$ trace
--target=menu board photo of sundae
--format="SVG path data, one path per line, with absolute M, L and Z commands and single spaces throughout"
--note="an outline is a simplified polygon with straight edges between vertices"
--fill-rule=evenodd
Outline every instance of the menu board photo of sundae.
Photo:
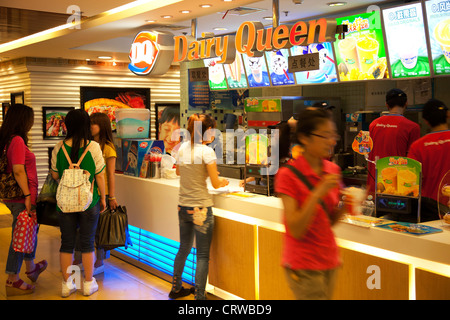
M 337 76 L 335 62 L 333 53 L 333 49 L 331 43 L 321 43 L 319 44 L 312 44 L 308 46 L 294 46 L 290 49 L 291 51 L 291 56 L 297 56 L 307 54 L 315 53 L 319 52 L 319 70 L 296 72 L 295 76 L 297 84 L 320 83 L 329 83 L 337 81 Z
M 204 59 L 205 68 L 206 67 L 208 67 L 209 78 L 209 82 L 210 90 L 226 90 L 228 89 L 224 71 L 223 64 L 220 64 L 216 62 L 220 59 L 218 58 L 212 58 L 208 59 Z
M 242 62 L 241 54 L 236 51 L 236 56 L 234 62 L 230 64 L 224 64 L 225 73 L 227 80 L 229 89 L 242 89 L 248 87 L 243 63 Z
M 150 109 L 150 88 L 121 88 L 99 87 L 80 87 L 80 97 L 81 107 L 90 115 L 94 113 L 103 113 L 107 114 L 111 122 L 112 130 L 116 130 L 116 109 Z
M 244 65 L 246 70 L 248 82 L 249 87 L 263 87 L 270 86 L 269 74 L 266 62 L 264 55 L 260 57 L 249 57 L 243 53 Z
M 345 35 L 345 39 L 338 40 L 334 43 L 336 54 L 336 61 L 338 66 L 339 78 L 340 81 L 346 81 L 365 80 L 389 78 L 383 35 L 382 31 L 380 14 L 377 10 L 369 13 L 364 13 L 347 17 L 337 18 L 337 25 L 345 24 L 348 25 L 348 31 Z
M 430 67 L 425 33 L 423 12 L 421 2 L 413 4 L 405 5 L 383 10 L 383 16 L 387 42 L 392 78 L 424 77 L 430 75 Z
M 431 47 L 431 51 L 434 73 L 437 75 L 446 75 L 450 74 L 450 5 L 449 1 L 439 0 L 431 0 L 425 2 L 427 19 L 428 21 L 428 29 Z
M 288 72 L 288 65 L 289 49 L 282 49 L 277 51 L 266 51 L 266 55 L 271 81 L 273 86 L 286 85 L 295 85 L 295 80 L 293 74 Z
M 67 129 L 65 125 L 65 118 L 68 112 L 74 109 L 73 107 L 42 107 L 43 115 L 43 133 L 44 131 L 43 138 L 46 139 L 57 139 L 64 138 L 67 134 Z

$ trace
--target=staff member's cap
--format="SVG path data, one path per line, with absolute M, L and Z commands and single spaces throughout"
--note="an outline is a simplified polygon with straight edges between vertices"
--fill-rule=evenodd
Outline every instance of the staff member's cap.
M 405 92 L 400 89 L 395 88 L 390 90 L 389 90 L 386 95 L 386 102 L 387 102 L 395 98 L 402 97 L 406 98 L 407 96 Z

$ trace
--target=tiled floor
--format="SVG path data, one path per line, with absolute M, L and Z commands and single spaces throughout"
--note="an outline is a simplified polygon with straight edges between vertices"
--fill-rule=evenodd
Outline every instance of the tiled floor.
M 11 226 L 7 227 L 7 222 L 2 214 L 2 222 L 0 226 L 0 300 L 60 300 L 60 299 L 71 300 L 168 300 L 168 293 L 171 287 L 170 283 L 155 276 L 145 271 L 135 267 L 113 256 L 105 262 L 105 273 L 95 276 L 99 286 L 99 291 L 88 297 L 84 297 L 81 290 L 67 298 L 61 298 L 61 283 L 62 279 L 59 262 L 60 233 L 58 228 L 46 226 L 41 226 L 38 238 L 38 245 L 35 262 L 45 259 L 48 261 L 48 268 L 40 276 L 38 280 L 35 284 L 36 288 L 34 294 L 12 297 L 6 297 L 5 288 L 5 284 L 7 276 L 4 271 L 11 237 Z M 25 265 L 23 265 L 20 277 L 26 282 L 31 283 L 25 274 Z M 191 300 L 195 297 L 191 295 L 183 299 Z

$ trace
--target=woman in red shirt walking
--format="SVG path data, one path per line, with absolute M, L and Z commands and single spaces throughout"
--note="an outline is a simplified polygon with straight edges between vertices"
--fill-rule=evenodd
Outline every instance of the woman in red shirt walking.
M 331 226 L 339 219 L 341 213 L 336 210 L 340 199 L 341 179 L 341 171 L 337 165 L 324 159 L 329 158 L 329 153 L 335 145 L 338 137 L 335 125 L 325 110 L 305 110 L 299 117 L 296 130 L 296 143 L 300 144 L 304 150 L 303 154 L 295 160 L 291 161 L 289 166 L 281 167 L 277 174 L 275 182 L 275 190 L 283 202 L 284 210 L 284 221 L 286 230 L 282 258 L 282 264 L 286 271 L 288 282 L 297 299 L 331 299 L 337 267 L 341 264 L 338 249 Z M 303 174 L 303 181 L 299 178 L 298 173 Z

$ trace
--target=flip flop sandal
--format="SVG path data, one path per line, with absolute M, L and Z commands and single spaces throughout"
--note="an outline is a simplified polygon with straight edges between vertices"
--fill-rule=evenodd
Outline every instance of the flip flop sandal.
M 14 296 L 30 294 L 34 292 L 35 288 L 33 285 L 27 284 L 26 285 L 26 289 L 22 289 L 21 286 L 22 286 L 24 282 L 22 279 L 16 280 L 18 281 L 12 282 L 7 280 L 5 288 L 6 288 L 6 295 L 9 296 Z
M 25 272 L 25 273 L 29 279 L 33 282 L 36 282 L 40 274 L 41 273 L 46 269 L 48 264 L 46 260 L 43 260 L 41 261 L 35 265 L 35 269 L 33 271 L 29 272 Z

